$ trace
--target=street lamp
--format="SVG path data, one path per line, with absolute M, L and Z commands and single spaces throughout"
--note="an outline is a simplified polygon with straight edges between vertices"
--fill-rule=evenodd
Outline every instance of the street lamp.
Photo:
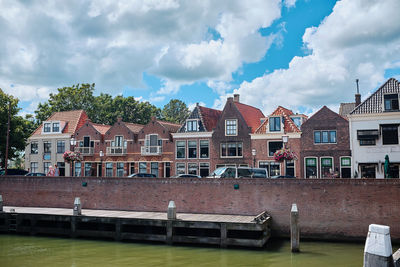
M 72 136 L 70 140 L 70 146 L 71 146 L 70 148 L 73 153 L 77 142 L 76 139 Z M 72 160 L 72 169 L 71 173 L 73 177 L 74 175 L 74 160 Z
M 100 167 L 99 176 L 102 177 L 102 162 L 104 155 L 104 153 L 101 149 L 99 153 L 101 164 L 100 162 Z
M 256 149 L 254 148 L 252 149 L 253 163 L 253 169 L 255 166 L 256 160 L 255 156 L 256 158 Z

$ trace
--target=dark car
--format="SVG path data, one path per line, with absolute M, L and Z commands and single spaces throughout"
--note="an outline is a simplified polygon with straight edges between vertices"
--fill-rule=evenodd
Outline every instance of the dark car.
M 16 175 L 23 176 L 28 173 L 28 171 L 21 169 L 7 169 L 7 175 Z M 5 174 L 5 169 L 1 169 L 0 172 L 0 176 L 4 176 Z
M 180 174 L 178 175 L 170 177 L 172 178 L 201 178 L 201 176 L 190 174 Z
M 25 174 L 25 176 L 46 176 L 46 174 L 44 173 L 29 173 Z
M 142 178 L 156 178 L 156 175 L 147 173 L 135 173 L 130 175 L 127 177 Z
M 276 175 L 278 176 L 273 176 L 270 178 L 275 179 L 286 178 L 290 179 L 297 178 L 295 176 L 287 175 Z

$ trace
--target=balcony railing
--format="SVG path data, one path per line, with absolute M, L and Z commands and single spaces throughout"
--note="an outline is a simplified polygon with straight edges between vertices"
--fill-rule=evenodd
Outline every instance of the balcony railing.
M 141 149 L 141 154 L 144 155 L 161 155 L 162 153 L 162 146 L 142 146 Z
M 92 147 L 75 147 L 75 152 L 80 152 L 81 155 L 86 156 L 93 155 L 94 153 L 94 148 Z
M 107 147 L 106 150 L 106 155 L 115 156 L 117 156 L 126 155 L 127 151 L 127 149 L 123 147 Z

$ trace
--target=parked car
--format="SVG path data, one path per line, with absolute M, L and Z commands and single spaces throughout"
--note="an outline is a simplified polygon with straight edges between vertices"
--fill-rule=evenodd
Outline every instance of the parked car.
M 291 179 L 296 178 L 295 176 L 287 175 L 276 175 L 278 176 L 273 176 L 270 178 L 274 179 L 287 178 Z
M 213 171 L 208 178 L 268 178 L 268 170 L 263 168 L 238 167 L 220 167 Z
M 25 174 L 25 176 L 46 176 L 46 174 L 44 173 L 29 173 Z
M 156 178 L 156 175 L 147 173 L 135 173 L 130 175 L 127 177 L 140 178 Z
M 202 177 L 198 175 L 188 174 L 180 174 L 178 175 L 173 176 L 170 178 L 202 178 Z
M 21 169 L 7 169 L 7 175 L 16 175 L 23 176 L 28 173 L 28 171 Z M 0 176 L 4 176 L 5 174 L 5 169 L 1 169 L 0 172 Z

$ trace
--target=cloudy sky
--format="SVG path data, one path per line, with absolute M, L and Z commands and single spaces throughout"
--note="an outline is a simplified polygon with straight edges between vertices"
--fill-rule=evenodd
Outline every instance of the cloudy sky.
M 279 105 L 289 108 L 294 111 L 308 114 L 325 105 L 336 109 L 340 102 L 353 102 L 356 78 L 360 79 L 361 94 L 364 98 L 392 76 L 400 80 L 400 0 L 286 0 L 282 1 L 274 0 L 160 0 L 32 1 L 0 0 L 0 89 L 19 98 L 23 113 L 32 113 L 39 103 L 47 100 L 50 92 L 56 92 L 56 88 L 81 83 L 96 83 L 96 94 L 102 92 L 117 95 L 132 96 L 161 107 L 172 98 L 178 98 L 190 105 L 198 102 L 209 107 L 222 108 L 228 96 L 239 92 L 242 102 L 259 107 L 267 115 Z

